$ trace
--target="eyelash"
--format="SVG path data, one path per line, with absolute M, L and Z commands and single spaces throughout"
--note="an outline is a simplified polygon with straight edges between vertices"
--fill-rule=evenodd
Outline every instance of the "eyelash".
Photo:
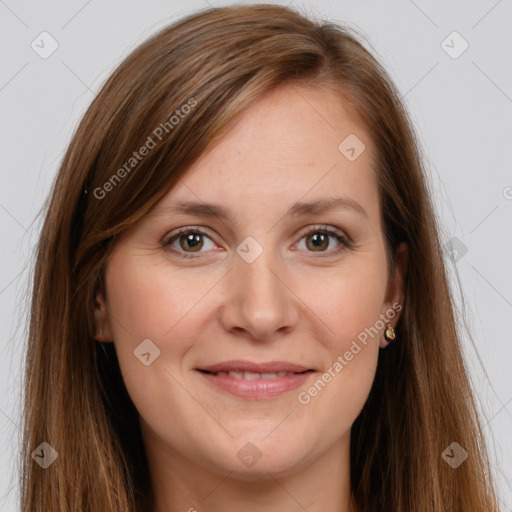
M 321 252 L 327 252 L 329 257 L 333 254 L 337 254 L 345 249 L 353 247 L 349 238 L 340 234 L 336 231 L 324 225 L 321 226 L 311 226 L 304 232 L 299 240 L 313 233 L 320 233 L 335 237 L 340 244 L 339 248 L 329 251 L 318 251 Z M 182 228 L 175 234 L 163 241 L 163 248 L 169 247 L 171 251 L 186 259 L 198 258 L 201 253 L 196 253 L 198 256 L 170 247 L 173 242 L 181 237 L 192 233 L 203 235 L 211 239 L 206 232 L 199 228 L 190 226 L 188 227 Z M 308 251 L 312 253 L 316 251 Z

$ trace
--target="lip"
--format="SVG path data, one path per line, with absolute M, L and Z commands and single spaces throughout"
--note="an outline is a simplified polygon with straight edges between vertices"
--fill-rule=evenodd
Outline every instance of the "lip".
M 316 371 L 298 364 L 280 361 L 275 361 L 263 363 L 256 363 L 248 361 L 236 360 L 216 364 L 196 369 L 209 383 L 219 389 L 241 398 L 250 399 L 269 399 L 293 390 L 301 386 Z M 249 380 L 228 375 L 217 375 L 208 372 L 228 372 L 237 370 L 258 373 L 292 372 L 295 374 L 266 379 L 260 378 Z
M 204 366 L 196 369 L 212 372 L 218 372 L 223 371 L 227 372 L 232 371 L 245 371 L 257 373 L 275 373 L 281 371 L 299 373 L 314 369 L 306 367 L 301 365 L 283 361 L 276 361 L 257 363 L 245 360 L 231 360 L 208 366 Z

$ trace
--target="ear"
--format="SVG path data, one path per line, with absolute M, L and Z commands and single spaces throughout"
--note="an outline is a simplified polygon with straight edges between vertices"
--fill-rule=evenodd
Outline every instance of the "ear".
M 111 342 L 112 338 L 106 301 L 101 291 L 96 294 L 95 300 L 95 309 L 94 313 L 95 315 L 96 333 L 95 337 L 97 341 L 102 342 Z
M 408 255 L 408 245 L 404 242 L 398 246 L 395 252 L 395 267 L 393 273 L 389 278 L 386 296 L 386 300 L 384 304 L 383 316 L 386 326 L 389 322 L 394 328 L 398 322 L 403 307 L 404 299 L 404 277 L 407 269 Z M 389 343 L 384 337 L 384 331 L 380 341 L 380 347 L 385 348 Z M 399 332 L 396 336 L 399 337 Z

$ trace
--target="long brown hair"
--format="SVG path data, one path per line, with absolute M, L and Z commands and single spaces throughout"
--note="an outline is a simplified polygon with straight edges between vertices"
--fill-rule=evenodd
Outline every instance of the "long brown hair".
M 95 342 L 94 297 L 103 286 L 103 266 L 118 236 L 142 218 L 173 186 L 189 168 L 258 99 L 277 86 L 288 84 L 334 90 L 364 121 L 376 152 L 381 209 L 390 267 L 394 266 L 393 253 L 401 241 L 409 245 L 408 268 L 404 283 L 405 302 L 397 328 L 401 340 L 381 352 L 374 383 L 368 399 L 351 432 L 351 487 L 360 511 L 433 512 L 498 511 L 486 450 L 472 393 L 464 364 L 431 196 L 418 141 L 399 93 L 381 65 L 376 61 L 355 30 L 325 21 L 316 21 L 290 8 L 272 5 L 214 7 L 194 13 L 163 29 L 135 49 L 107 80 L 82 119 L 63 158 L 47 205 L 34 270 L 24 395 L 24 434 L 21 458 L 21 503 L 23 512 L 129 512 L 151 510 L 153 498 L 137 413 L 125 388 L 113 345 Z M 440 455 L 454 440 L 468 452 L 468 459 L 455 470 Z M 46 470 L 32 456 L 34 450 L 49 454 L 48 443 L 59 456 Z M 143 156 L 139 149 L 152 146 Z

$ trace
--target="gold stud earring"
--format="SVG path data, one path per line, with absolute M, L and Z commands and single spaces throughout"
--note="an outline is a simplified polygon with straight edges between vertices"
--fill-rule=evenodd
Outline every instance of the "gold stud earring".
M 387 328 L 385 332 L 385 339 L 389 342 L 391 342 L 395 340 L 396 338 L 395 330 L 391 324 L 387 324 Z

